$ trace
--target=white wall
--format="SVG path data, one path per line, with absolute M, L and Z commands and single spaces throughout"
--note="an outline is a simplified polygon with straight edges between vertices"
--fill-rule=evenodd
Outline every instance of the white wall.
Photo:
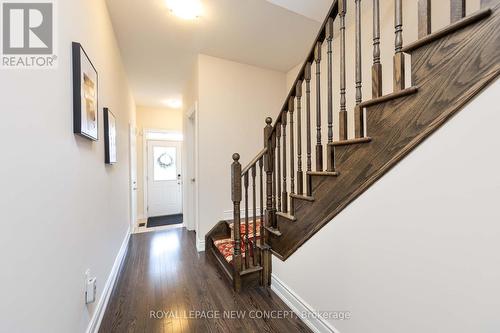
M 0 208 L 1 212 L 0 250 L 2 298 L 0 305 L 0 331 L 21 333 L 42 332 L 84 332 L 95 309 L 95 304 L 86 307 L 84 300 L 84 271 L 89 268 L 97 280 L 97 297 L 101 296 L 104 284 L 129 227 L 129 169 L 128 124 L 134 121 L 134 103 L 128 87 L 105 3 L 100 0 L 57 1 L 59 25 L 57 35 L 59 47 L 59 67 L 54 70 L 3 70 L 0 75 L 0 108 L 2 115 L 0 126 L 0 147 L 2 152 Z M 99 72 L 99 142 L 93 142 L 73 135 L 71 41 L 81 42 Z M 110 107 L 117 119 L 118 163 L 112 167 L 104 165 L 104 149 L 102 111 L 103 106 Z
M 255 67 L 204 55 L 200 55 L 198 59 L 199 142 L 199 232 L 197 236 L 200 240 L 204 239 L 204 235 L 222 218 L 224 211 L 232 211 L 232 204 L 230 194 L 230 166 L 232 162 L 232 154 L 237 151 L 242 156 L 240 161 L 244 167 L 263 147 L 263 129 L 265 125 L 265 117 L 278 114 L 285 97 L 285 89 L 286 77 L 285 73 Z
M 497 207 L 500 196 L 500 175 L 498 171 L 500 144 L 497 128 L 500 118 L 495 102 L 500 91 L 499 80 L 414 151 L 305 244 L 285 262 L 273 259 L 273 273 L 316 310 L 327 311 L 352 311 L 352 319 L 347 321 L 329 321 L 341 333 L 390 332 L 473 332 L 494 333 L 500 331 L 500 283 L 500 242 L 500 212 Z

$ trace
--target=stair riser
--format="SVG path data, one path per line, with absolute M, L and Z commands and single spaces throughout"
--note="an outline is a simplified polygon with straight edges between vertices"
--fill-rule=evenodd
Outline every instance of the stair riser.
M 324 178 L 329 178 L 325 176 L 310 176 L 311 178 L 312 190 L 313 196 L 316 190 L 321 184 L 326 179 Z

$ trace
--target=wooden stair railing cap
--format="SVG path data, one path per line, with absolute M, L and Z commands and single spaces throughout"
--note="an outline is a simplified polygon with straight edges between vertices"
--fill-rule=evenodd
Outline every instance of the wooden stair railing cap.
M 267 148 L 263 148 L 256 156 L 252 161 L 248 163 L 248 164 L 242 171 L 242 175 L 247 173 L 262 157 L 267 152 Z

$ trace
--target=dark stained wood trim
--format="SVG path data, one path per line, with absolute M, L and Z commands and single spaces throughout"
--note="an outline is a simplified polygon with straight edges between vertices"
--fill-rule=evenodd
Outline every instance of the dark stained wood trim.
M 490 8 L 488 8 L 479 11 L 458 21 L 435 32 L 410 44 L 403 47 L 403 52 L 409 53 L 416 49 L 433 42 L 445 36 L 483 19 L 491 15 L 492 11 Z
M 231 265 L 223 258 L 221 253 L 215 248 L 214 247 L 213 242 L 211 242 L 210 247 L 210 251 L 213 256 L 213 257 L 217 262 L 218 265 L 222 270 L 225 274 L 224 274 L 227 279 L 231 282 L 233 281 L 232 270 L 226 266 Z

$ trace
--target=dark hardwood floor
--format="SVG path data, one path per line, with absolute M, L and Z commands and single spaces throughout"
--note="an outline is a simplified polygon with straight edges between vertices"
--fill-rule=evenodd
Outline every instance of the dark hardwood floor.
M 183 228 L 163 231 L 132 235 L 124 262 L 116 285 L 113 291 L 99 331 L 104 333 L 113 332 L 241 332 L 310 332 L 307 326 L 291 312 L 289 308 L 269 289 L 258 288 L 235 294 L 230 285 L 203 253 L 197 253 L 195 247 L 195 234 Z M 231 319 L 226 311 L 241 311 L 247 318 Z M 276 318 L 256 319 L 260 315 L 287 316 L 289 318 Z M 221 318 L 202 318 L 213 315 Z M 269 312 L 278 310 L 283 312 Z M 198 314 L 190 311 L 199 311 Z

